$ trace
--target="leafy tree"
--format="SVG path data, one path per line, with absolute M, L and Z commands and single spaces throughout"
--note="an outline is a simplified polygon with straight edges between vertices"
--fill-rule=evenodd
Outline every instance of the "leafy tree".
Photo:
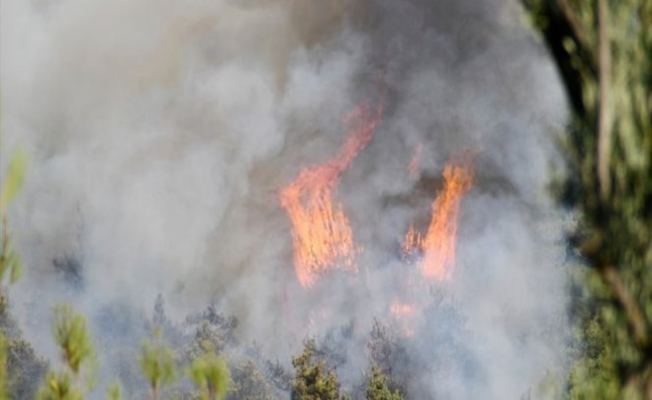
M 189 374 L 194 383 L 200 388 L 202 400 L 214 400 L 223 399 L 229 387 L 230 377 L 230 373 L 225 361 L 214 354 L 216 353 L 208 353 L 194 360 L 189 370 Z
M 146 339 L 143 343 L 139 363 L 141 370 L 149 385 L 152 400 L 158 400 L 161 388 L 165 385 L 171 384 L 176 378 L 174 355 L 171 349 L 166 345 L 160 341 L 160 331 L 155 334 L 154 343 Z
M 295 370 L 295 376 L 292 385 L 291 400 L 336 400 L 340 398 L 340 385 L 337 377 L 334 372 L 328 371 L 325 362 L 316 358 L 316 344 L 314 339 L 309 339 L 304 342 L 304 348 L 301 354 L 292 359 L 292 363 Z
M 523 0 L 557 65 L 569 98 L 573 113 L 564 142 L 567 156 L 569 174 L 560 191 L 563 202 L 577 211 L 579 222 L 570 239 L 590 267 L 583 282 L 591 301 L 584 309 L 581 338 L 587 348 L 572 372 L 570 392 L 572 398 L 652 398 L 652 220 L 652 2 L 631 0 L 616 1 L 600 0 L 589 2 L 562 0 Z
M 387 379 L 380 369 L 377 365 L 373 365 L 371 374 L 367 386 L 365 400 L 402 400 L 402 396 L 396 391 L 392 392 L 387 385 Z

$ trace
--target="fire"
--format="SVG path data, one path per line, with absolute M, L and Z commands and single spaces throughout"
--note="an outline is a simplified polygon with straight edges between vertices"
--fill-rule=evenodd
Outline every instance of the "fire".
M 382 108 L 380 104 L 375 111 L 365 107 L 359 107 L 345 119 L 345 123 L 350 126 L 349 137 L 341 148 L 337 157 L 314 167 L 302 170 L 297 178 L 280 192 L 280 203 L 289 215 L 292 225 L 292 234 L 296 275 L 301 285 L 305 287 L 311 287 L 322 273 L 330 269 L 338 268 L 356 272 L 357 268 L 355 264 L 355 258 L 359 251 L 354 241 L 350 224 L 341 204 L 334 200 L 334 195 L 340 175 L 347 169 L 353 160 L 372 138 L 374 131 L 382 116 Z
M 422 239 L 420 234 L 415 230 L 414 226 L 410 226 L 407 233 L 403 243 L 402 248 L 404 255 L 408 256 L 417 250 L 421 250 L 423 240 Z
M 450 278 L 455 264 L 456 238 L 460 205 L 462 196 L 471 188 L 474 180 L 474 171 L 469 161 L 461 162 L 451 162 L 446 165 L 443 173 L 444 187 L 433 202 L 431 222 L 424 238 L 412 226 L 408 231 L 403 246 L 403 250 L 407 255 L 417 250 L 424 253 L 418 265 L 423 276 L 432 279 L 442 280 Z
M 415 305 L 403 302 L 399 300 L 394 300 L 390 306 L 390 313 L 400 325 L 404 335 L 407 337 L 410 337 L 414 335 L 414 319 L 418 316 L 419 311 Z
M 418 178 L 419 172 L 419 168 L 421 153 L 423 148 L 423 144 L 419 144 L 415 149 L 414 154 L 412 158 L 408 167 L 409 173 L 410 178 L 414 180 Z
M 417 310 L 415 306 L 411 304 L 404 303 L 396 299 L 390 306 L 390 313 L 397 317 L 409 317 L 414 316 Z

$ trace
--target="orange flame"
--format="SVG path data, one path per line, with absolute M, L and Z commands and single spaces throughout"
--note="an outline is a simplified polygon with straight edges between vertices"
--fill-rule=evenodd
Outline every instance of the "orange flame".
M 442 280 L 450 278 L 455 264 L 456 238 L 460 205 L 462 196 L 470 189 L 474 180 L 474 172 L 469 162 L 461 163 L 450 162 L 446 165 L 443 173 L 444 183 L 444 188 L 438 195 L 432 205 L 432 218 L 426 236 L 422 237 L 410 226 L 403 245 L 403 251 L 408 254 L 417 250 L 423 251 L 423 256 L 419 264 L 420 271 L 424 277 Z
M 414 319 L 419 311 L 415 305 L 403 302 L 399 300 L 394 300 L 390 306 L 390 314 L 398 321 L 402 328 L 403 332 L 406 337 L 410 337 L 414 335 L 414 330 L 413 326 Z
M 302 286 L 311 287 L 322 273 L 332 268 L 339 268 L 355 272 L 357 268 L 355 264 L 355 258 L 359 250 L 354 242 L 351 227 L 341 204 L 333 201 L 334 194 L 340 175 L 346 170 L 353 160 L 372 138 L 375 128 L 381 119 L 382 109 L 380 105 L 374 113 L 366 107 L 359 107 L 344 120 L 351 126 L 349 137 L 343 145 L 337 157 L 314 167 L 302 170 L 296 180 L 280 191 L 280 202 L 289 215 L 293 227 L 292 234 L 294 253 L 294 261 L 297 278 Z
M 403 243 L 402 248 L 404 254 L 409 255 L 417 250 L 421 250 L 423 243 L 422 237 L 415 229 L 412 225 L 409 228 Z
M 417 311 L 415 306 L 410 304 L 404 303 L 396 299 L 390 306 L 390 313 L 397 317 L 410 317 L 414 315 Z

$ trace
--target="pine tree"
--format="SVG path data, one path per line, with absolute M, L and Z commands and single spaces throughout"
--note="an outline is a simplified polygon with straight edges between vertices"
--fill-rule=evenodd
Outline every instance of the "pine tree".
M 8 272 L 9 275 L 9 283 L 13 283 L 17 281 L 21 273 L 22 265 L 20 258 L 13 247 L 8 226 L 8 206 L 17 194 L 22 184 L 24 177 L 24 173 L 27 163 L 25 154 L 21 152 L 15 152 L 12 156 L 7 174 L 4 178 L 0 193 L 0 221 L 1 225 L 0 246 L 0 295 L 4 295 L 4 291 L 2 285 Z
M 194 383 L 198 386 L 201 392 L 201 400 L 219 400 L 223 399 L 227 392 L 229 387 L 230 377 L 230 372 L 225 361 L 211 352 L 197 358 L 193 362 L 189 370 L 189 374 Z
M 69 305 L 61 305 L 54 308 L 53 329 L 54 337 L 60 350 L 64 368 L 58 372 L 50 371 L 46 377 L 46 381 L 36 397 L 40 400 L 83 400 L 84 389 L 90 389 L 93 385 L 93 373 L 92 369 L 94 358 L 94 351 L 91 341 L 90 334 L 86 326 L 86 321 L 83 315 L 75 313 Z M 85 366 L 89 366 L 86 376 L 86 385 L 81 386 L 82 370 Z
M 0 369 L 1 373 L 0 384 L 0 399 L 10 398 L 19 399 L 33 399 L 39 382 L 48 367 L 43 360 L 37 357 L 31 345 L 22 338 L 22 333 L 9 309 L 9 300 L 5 290 L 4 283 L 13 284 L 18 280 L 22 270 L 22 261 L 13 246 L 9 228 L 8 213 L 8 206 L 18 193 L 22 184 L 27 163 L 26 155 L 22 152 L 14 152 L 10 160 L 7 173 L 3 178 L 0 193 L 0 326 Z
M 316 352 L 316 344 L 314 339 L 309 339 L 304 342 L 304 348 L 301 354 L 293 358 L 292 363 L 295 369 L 295 376 L 292 385 L 292 389 L 291 400 L 338 400 L 340 397 L 340 385 L 336 374 L 332 371 L 328 371 L 325 362 L 317 359 Z
M 172 383 L 176 378 L 174 355 L 171 349 L 160 340 L 160 332 L 156 332 L 155 337 L 153 342 L 146 340 L 143 343 L 139 360 L 139 364 L 142 372 L 146 379 L 150 388 L 151 400 L 158 400 L 160 395 L 161 388 Z
M 623 0 L 618 2 L 605 0 L 586 2 L 562 0 L 523 0 L 557 64 L 573 113 L 564 142 L 568 163 L 568 176 L 560 190 L 562 202 L 576 211 L 579 218 L 578 226 L 571 235 L 571 241 L 591 269 L 582 278 L 580 289 L 588 295 L 588 302 L 580 304 L 583 323 L 581 337 L 587 349 L 573 370 L 570 388 L 572 398 L 639 398 L 652 399 L 652 271 L 652 1 Z
M 392 392 L 387 385 L 387 378 L 383 374 L 377 365 L 373 365 L 370 378 L 366 390 L 366 400 L 402 400 L 402 396 L 396 391 Z

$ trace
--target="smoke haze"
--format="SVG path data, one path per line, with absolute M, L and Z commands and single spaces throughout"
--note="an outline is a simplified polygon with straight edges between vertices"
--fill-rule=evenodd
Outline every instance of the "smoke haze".
M 375 317 L 384 318 L 392 300 L 413 289 L 400 282 L 410 268 L 401 257 L 400 245 L 410 225 L 427 227 L 432 200 L 442 186 L 441 171 L 451 156 L 467 151 L 475 153 L 476 183 L 462 201 L 454 278 L 431 289 L 463 317 L 466 335 L 457 343 L 467 356 L 443 372 L 439 366 L 427 368 L 410 390 L 415 398 L 517 398 L 564 364 L 566 289 L 560 216 L 545 190 L 558 157 L 550 130 L 564 121 L 565 102 L 554 69 L 541 46 L 525 27 L 525 19 L 515 2 L 496 0 L 237 1 L 221 0 L 97 0 L 1 0 L 1 56 L 3 159 L 15 146 L 26 146 L 31 156 L 25 186 L 14 204 L 10 222 L 25 265 L 25 277 L 10 290 L 18 317 L 39 351 L 54 357 L 48 333 L 51 304 L 69 300 L 91 316 L 110 303 L 124 304 L 136 313 L 149 311 L 161 292 L 174 319 L 214 303 L 239 318 L 242 340 L 258 341 L 269 354 L 286 361 L 300 349 L 302 338 L 354 320 L 356 332 L 368 332 Z M 309 292 L 299 286 L 293 270 L 291 222 L 279 204 L 278 193 L 304 169 L 333 158 L 348 135 L 343 118 L 359 104 L 375 106 L 384 97 L 385 111 L 373 138 L 343 174 L 336 192 L 350 220 L 355 240 L 363 249 L 358 258 L 358 274 L 327 275 Z M 425 311 L 412 344 L 413 363 L 428 366 L 447 358 L 435 352 L 432 339 L 453 330 L 456 318 L 433 320 Z M 366 367 L 364 345 L 352 340 L 344 344 L 351 360 L 338 371 L 345 384 Z M 416 179 L 409 178 L 409 165 L 417 148 L 421 147 Z M 54 261 L 77 265 L 65 268 L 79 283 L 71 286 Z

